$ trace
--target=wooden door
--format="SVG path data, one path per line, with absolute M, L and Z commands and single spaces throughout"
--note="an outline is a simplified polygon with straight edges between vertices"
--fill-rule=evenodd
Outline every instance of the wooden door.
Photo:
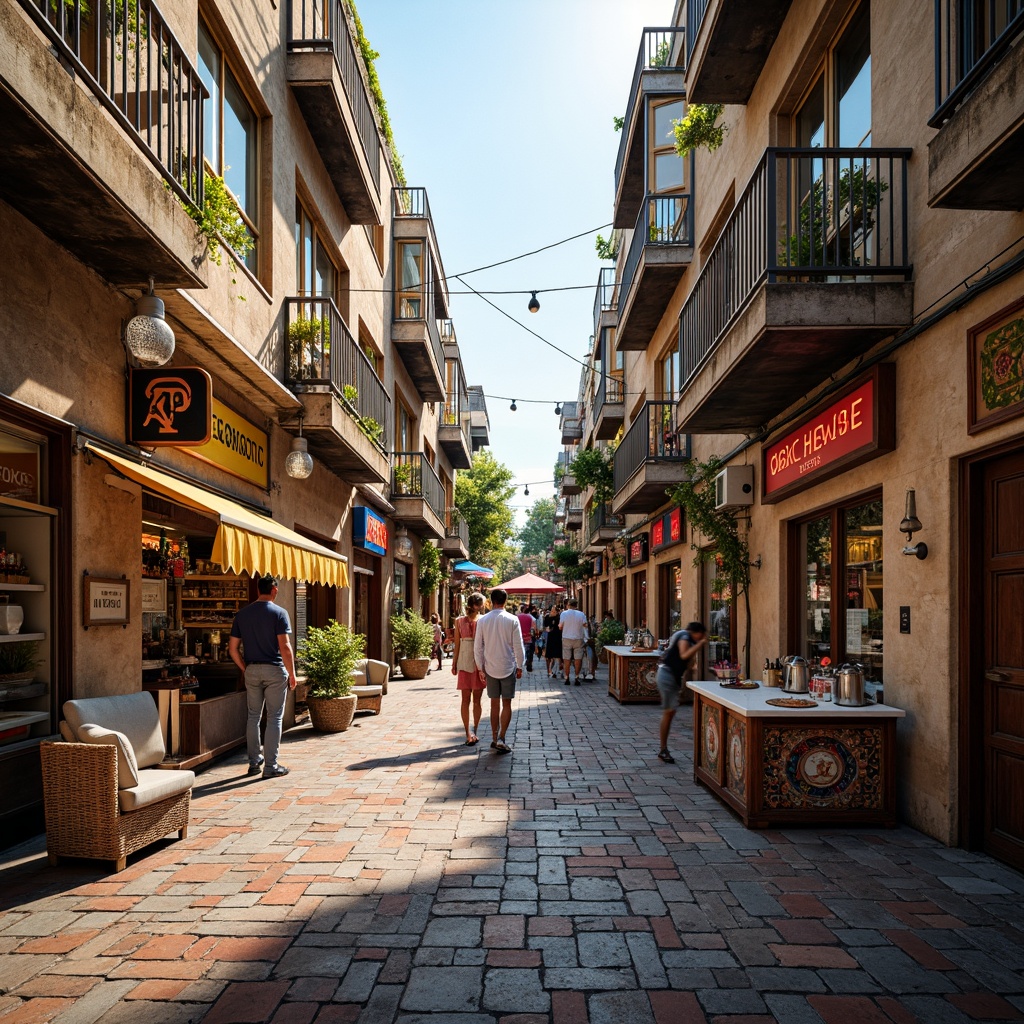
M 984 533 L 982 567 L 984 601 L 982 679 L 978 684 L 983 695 L 984 801 L 983 845 L 986 851 L 1024 870 L 1024 514 L 1024 452 L 1017 452 L 989 463 L 984 470 Z

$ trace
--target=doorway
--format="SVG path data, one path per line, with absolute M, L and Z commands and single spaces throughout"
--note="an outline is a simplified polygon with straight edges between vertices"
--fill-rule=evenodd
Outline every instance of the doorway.
M 962 840 L 966 846 L 982 849 L 1020 870 L 1024 870 L 1024 629 L 1024 516 L 1024 448 L 965 465 L 961 482 L 965 505 L 964 527 L 968 554 L 965 585 L 961 587 L 960 799 Z

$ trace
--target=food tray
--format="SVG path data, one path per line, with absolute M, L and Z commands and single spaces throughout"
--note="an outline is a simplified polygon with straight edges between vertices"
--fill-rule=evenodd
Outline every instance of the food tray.
M 813 700 L 798 698 L 776 698 L 766 700 L 766 704 L 774 706 L 794 709 L 795 708 L 809 708 L 818 706 L 818 702 Z
M 760 684 L 753 680 L 724 680 L 719 683 L 720 688 L 742 690 L 750 690 L 759 688 Z

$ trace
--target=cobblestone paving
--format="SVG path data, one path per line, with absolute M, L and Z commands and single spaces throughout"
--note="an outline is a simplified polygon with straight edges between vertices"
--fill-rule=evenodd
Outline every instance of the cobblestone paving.
M 160 843 L 134 856 L 118 876 L 85 860 L 48 868 L 41 840 L 0 855 L 0 1024 L 135 1024 L 266 1022 L 277 1024 L 542 1024 L 695 1024 L 703 1022 L 812 1024 L 961 1024 L 1024 1019 L 1024 877 L 985 856 L 949 849 L 910 829 L 750 832 L 692 779 L 690 714 L 677 715 L 675 766 L 655 760 L 656 707 L 616 705 L 603 682 L 568 688 L 537 673 L 523 681 L 506 757 L 491 752 L 485 720 L 478 747 L 463 746 L 453 679 L 446 668 L 420 682 L 394 681 L 380 717 L 361 716 L 346 734 L 325 737 L 303 727 L 286 735 L 282 757 L 293 773 L 281 780 L 248 779 L 244 752 L 213 766 L 198 778 L 188 841 Z

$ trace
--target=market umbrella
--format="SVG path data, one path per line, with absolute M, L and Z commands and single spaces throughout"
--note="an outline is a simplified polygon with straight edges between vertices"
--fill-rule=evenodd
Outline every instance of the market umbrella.
M 467 560 L 456 561 L 453 565 L 453 571 L 467 576 L 471 576 L 489 580 L 493 578 L 494 574 L 493 570 L 478 565 Z
M 559 593 L 564 591 L 564 586 L 550 582 L 533 573 L 527 573 L 499 585 L 508 593 L 527 594 Z

